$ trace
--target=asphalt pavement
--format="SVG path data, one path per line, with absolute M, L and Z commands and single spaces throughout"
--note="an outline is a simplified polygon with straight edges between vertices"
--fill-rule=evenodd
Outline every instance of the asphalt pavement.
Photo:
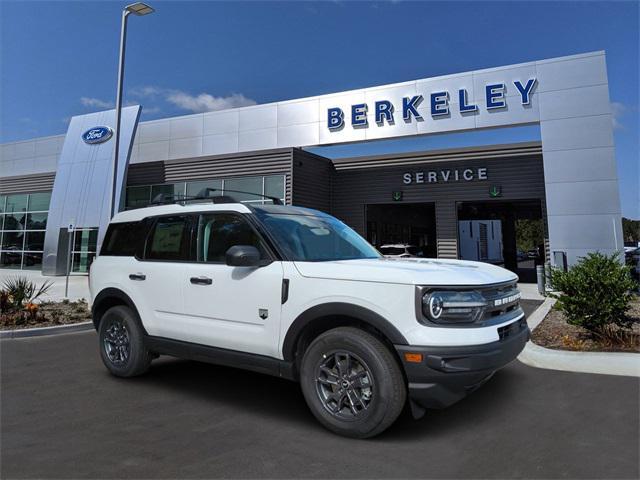
M 514 361 L 476 392 L 448 409 L 428 412 L 424 418 L 415 422 L 406 411 L 390 429 L 372 440 L 343 439 L 323 429 L 308 410 L 297 383 L 245 371 L 164 357 L 154 362 L 148 374 L 131 380 L 111 377 L 100 362 L 95 331 L 36 338 L 4 340 L 0 342 L 1 375 L 0 476 L 4 478 L 374 478 L 639 478 L 639 379 L 628 377 L 582 374 L 535 369 Z

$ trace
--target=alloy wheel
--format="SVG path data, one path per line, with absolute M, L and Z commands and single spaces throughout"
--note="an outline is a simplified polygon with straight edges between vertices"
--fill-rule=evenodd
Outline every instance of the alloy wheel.
M 373 377 L 366 363 L 358 356 L 350 352 L 340 350 L 323 355 L 316 369 L 316 391 L 321 402 L 326 410 L 334 416 L 344 420 L 354 420 L 362 416 L 369 408 L 373 399 Z
M 121 366 L 126 364 L 130 355 L 130 344 L 129 333 L 123 321 L 121 320 L 115 320 L 105 332 L 103 343 L 107 357 L 111 363 L 117 366 Z

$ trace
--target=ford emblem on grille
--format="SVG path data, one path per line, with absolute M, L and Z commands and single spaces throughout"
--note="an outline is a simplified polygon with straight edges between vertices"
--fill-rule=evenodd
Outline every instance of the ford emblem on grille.
M 113 134 L 113 130 L 109 127 L 105 126 L 98 126 L 90 129 L 83 133 L 82 138 L 85 143 L 90 144 L 96 144 L 105 142 L 111 138 Z

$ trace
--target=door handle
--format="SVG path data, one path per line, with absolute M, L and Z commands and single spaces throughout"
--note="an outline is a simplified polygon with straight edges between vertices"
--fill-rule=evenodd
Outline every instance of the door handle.
M 130 280 L 142 281 L 146 279 L 146 275 L 139 273 L 135 273 L 137 274 L 130 274 L 129 277 Z
M 200 277 L 191 277 L 190 279 L 190 283 L 197 285 L 211 285 L 212 283 L 212 279 L 208 277 L 202 276 Z

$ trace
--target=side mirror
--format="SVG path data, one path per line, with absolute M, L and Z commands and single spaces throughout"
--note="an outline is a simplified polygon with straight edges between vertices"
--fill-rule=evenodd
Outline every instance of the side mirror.
M 227 251 L 225 256 L 226 260 L 226 265 L 237 267 L 256 267 L 261 265 L 260 253 L 256 247 L 248 245 L 237 245 L 229 248 Z

